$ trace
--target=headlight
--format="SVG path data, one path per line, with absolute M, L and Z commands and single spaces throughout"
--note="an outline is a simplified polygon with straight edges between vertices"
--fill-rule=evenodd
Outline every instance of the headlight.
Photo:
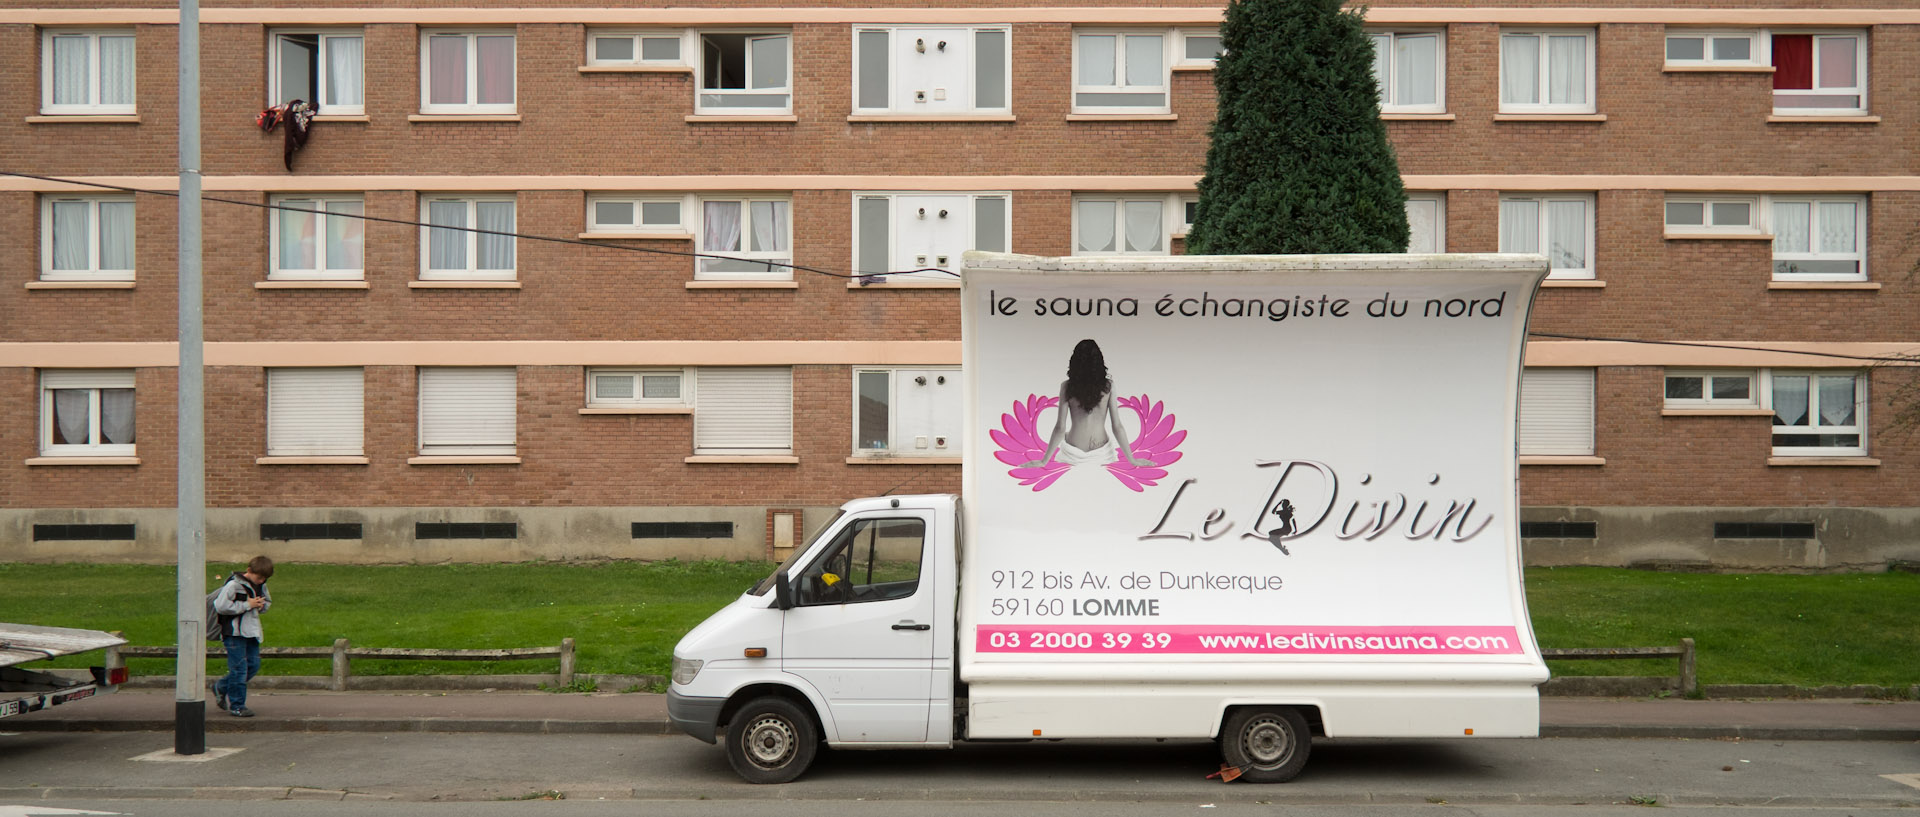
M 678 685 L 686 685 L 691 684 L 704 664 L 703 660 L 687 659 L 676 656 L 672 659 L 672 683 Z

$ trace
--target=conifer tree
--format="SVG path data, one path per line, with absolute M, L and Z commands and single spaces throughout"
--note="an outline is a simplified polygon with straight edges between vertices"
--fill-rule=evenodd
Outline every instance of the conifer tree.
M 1218 102 L 1196 216 L 1187 240 L 1188 254 L 1229 254 L 1404 252 L 1409 238 L 1404 186 L 1380 116 L 1372 46 L 1359 11 L 1342 11 L 1341 0 L 1231 0 L 1221 29 L 1223 51 L 1213 72 Z

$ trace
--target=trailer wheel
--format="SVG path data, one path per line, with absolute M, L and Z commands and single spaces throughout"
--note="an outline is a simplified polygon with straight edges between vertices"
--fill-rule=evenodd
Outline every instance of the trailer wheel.
M 762 697 L 748 702 L 735 713 L 729 725 L 726 738 L 726 753 L 732 767 L 748 782 L 758 784 L 784 783 L 795 779 L 807 769 L 814 758 L 818 747 L 818 733 L 809 714 L 788 700 L 778 697 Z
M 1311 735 L 1304 717 L 1292 707 L 1255 708 L 1236 709 L 1227 719 L 1221 733 L 1222 752 L 1225 763 L 1241 768 L 1245 780 L 1257 783 L 1281 783 L 1291 780 L 1302 770 L 1309 756 Z

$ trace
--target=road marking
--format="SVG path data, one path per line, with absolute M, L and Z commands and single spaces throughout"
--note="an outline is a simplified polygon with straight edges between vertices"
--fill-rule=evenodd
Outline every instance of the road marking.
M 134 761 L 155 762 L 185 762 L 190 763 L 205 762 L 222 758 L 239 752 L 243 749 L 237 747 L 223 748 L 208 747 L 204 753 L 197 755 L 183 755 L 169 749 L 159 750 L 130 758 Z M 1 813 L 0 817 L 10 817 Z
M 1908 774 L 1894 774 L 1880 775 L 1885 779 L 1915 788 L 1920 788 L 1920 773 L 1910 773 Z
M 59 817 L 63 815 L 121 815 L 122 813 L 44 807 L 40 806 L 10 806 L 0 805 L 0 817 Z

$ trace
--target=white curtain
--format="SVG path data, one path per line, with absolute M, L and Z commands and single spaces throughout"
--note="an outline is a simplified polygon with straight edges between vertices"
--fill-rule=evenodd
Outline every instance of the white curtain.
M 1153 201 L 1125 202 L 1126 218 L 1126 249 L 1130 252 L 1159 252 L 1162 248 L 1161 242 L 1163 234 L 1162 203 Z
M 1078 84 L 1084 86 L 1116 86 L 1116 57 L 1117 37 L 1113 35 L 1083 35 L 1078 37 L 1079 59 L 1079 75 Z
M 1851 36 L 1841 37 L 1815 37 L 1817 54 L 1816 59 L 1818 68 L 1817 87 L 1847 89 L 1855 87 L 1857 83 L 1856 75 L 1857 61 L 1856 55 L 1857 41 Z
M 1579 201 L 1554 201 L 1548 203 L 1549 257 L 1551 269 L 1583 270 L 1587 268 L 1586 225 L 1586 203 Z
M 323 107 L 334 106 L 362 106 L 364 102 L 364 43 L 361 37 L 337 37 L 325 37 L 327 69 L 327 97 L 323 102 Z
M 1848 202 L 1819 202 L 1819 251 L 1825 253 L 1853 253 L 1857 248 L 1856 235 L 1855 204 Z
M 1502 56 L 1501 77 L 1502 103 L 1530 104 L 1539 102 L 1539 48 L 1537 35 L 1504 35 L 1501 40 Z
M 1159 87 L 1165 84 L 1163 37 L 1159 35 L 1127 35 L 1126 40 L 1127 85 L 1139 87 Z
M 1579 36 L 1552 36 L 1548 38 L 1549 62 L 1549 83 L 1548 102 L 1555 104 L 1584 104 L 1587 100 L 1587 77 L 1586 38 Z
M 278 210 L 280 249 L 278 265 L 281 270 L 311 270 L 316 268 L 315 215 L 291 210 Z M 310 200 L 284 200 L 279 203 L 288 208 L 315 209 L 318 203 Z
M 1372 68 L 1380 94 L 1381 104 L 1390 104 L 1396 101 L 1389 82 L 1391 66 L 1390 56 L 1393 39 L 1391 34 L 1375 34 L 1370 36 L 1373 45 L 1374 57 Z
M 1437 35 L 1420 35 L 1416 36 L 1401 36 L 1396 39 L 1395 82 L 1396 102 L 1405 105 L 1429 105 L 1437 102 L 1436 74 L 1437 60 Z
M 515 38 L 511 36 L 481 36 L 476 38 L 478 51 L 477 100 L 478 104 L 512 104 L 515 100 Z
M 1805 253 L 1810 251 L 1810 225 L 1811 205 L 1805 202 L 1774 202 L 1773 208 L 1774 253 Z
M 132 270 L 134 266 L 134 244 L 135 238 L 134 203 L 127 201 L 110 201 L 100 203 L 101 236 L 100 241 L 100 270 Z
M 53 270 L 86 270 L 91 268 L 89 253 L 90 203 L 81 201 L 57 201 L 52 204 L 52 242 Z
M 454 35 L 450 36 L 432 36 L 429 41 L 430 104 L 466 104 L 467 54 L 467 41 L 464 36 Z
M 86 104 L 91 101 L 88 89 L 89 40 L 84 34 L 52 37 L 53 61 L 53 105 Z
M 326 255 L 328 268 L 336 270 L 358 270 L 364 268 L 363 251 L 365 222 L 358 218 L 326 217 Z M 329 212 L 357 216 L 363 214 L 364 206 L 362 202 L 330 202 L 326 208 Z
M 1540 252 L 1538 202 L 1523 200 L 1507 200 L 1500 203 L 1500 232 L 1499 251 L 1507 253 L 1535 253 Z
M 1405 206 L 1410 228 L 1408 252 L 1415 253 L 1428 253 L 1441 251 L 1435 244 L 1438 209 L 1438 201 L 1409 199 Z
M 89 444 L 91 389 L 59 389 L 53 391 L 54 401 L 55 424 L 60 444 L 81 445 Z
M 134 38 L 130 36 L 101 36 L 98 41 L 100 50 L 100 105 L 134 105 L 134 81 L 135 75 Z
M 1773 381 L 1773 391 L 1772 400 L 1776 414 L 1775 425 L 1794 426 L 1803 426 L 1808 424 L 1809 377 L 1805 376 L 1774 376 Z
M 103 443 L 124 445 L 134 443 L 134 420 L 135 394 L 133 389 L 101 389 L 101 434 Z
M 756 201 L 751 203 L 752 247 L 753 252 L 785 252 L 789 246 L 787 209 L 789 203 L 780 201 Z
M 1117 203 L 1109 201 L 1084 201 L 1079 203 L 1077 231 L 1078 237 L 1076 253 L 1097 253 L 1112 252 L 1115 248 L 1114 244 L 1117 215 Z
M 736 252 L 740 249 L 741 203 L 736 201 L 709 201 L 704 203 L 703 214 L 703 232 L 702 251 L 710 253 Z
M 439 270 L 463 270 L 467 268 L 466 252 L 468 232 L 434 227 L 429 230 L 429 268 Z M 428 223 L 450 227 L 466 227 L 467 206 L 465 202 L 453 201 L 434 201 L 429 203 Z
M 478 234 L 478 269 L 491 270 L 514 270 L 515 258 L 515 240 L 512 236 L 483 234 Z M 515 228 L 514 202 L 492 201 L 476 202 L 478 229 L 496 232 L 513 232 Z
M 1847 426 L 1855 424 L 1854 409 L 1855 382 L 1853 376 L 1820 376 L 1819 407 L 1820 426 Z

